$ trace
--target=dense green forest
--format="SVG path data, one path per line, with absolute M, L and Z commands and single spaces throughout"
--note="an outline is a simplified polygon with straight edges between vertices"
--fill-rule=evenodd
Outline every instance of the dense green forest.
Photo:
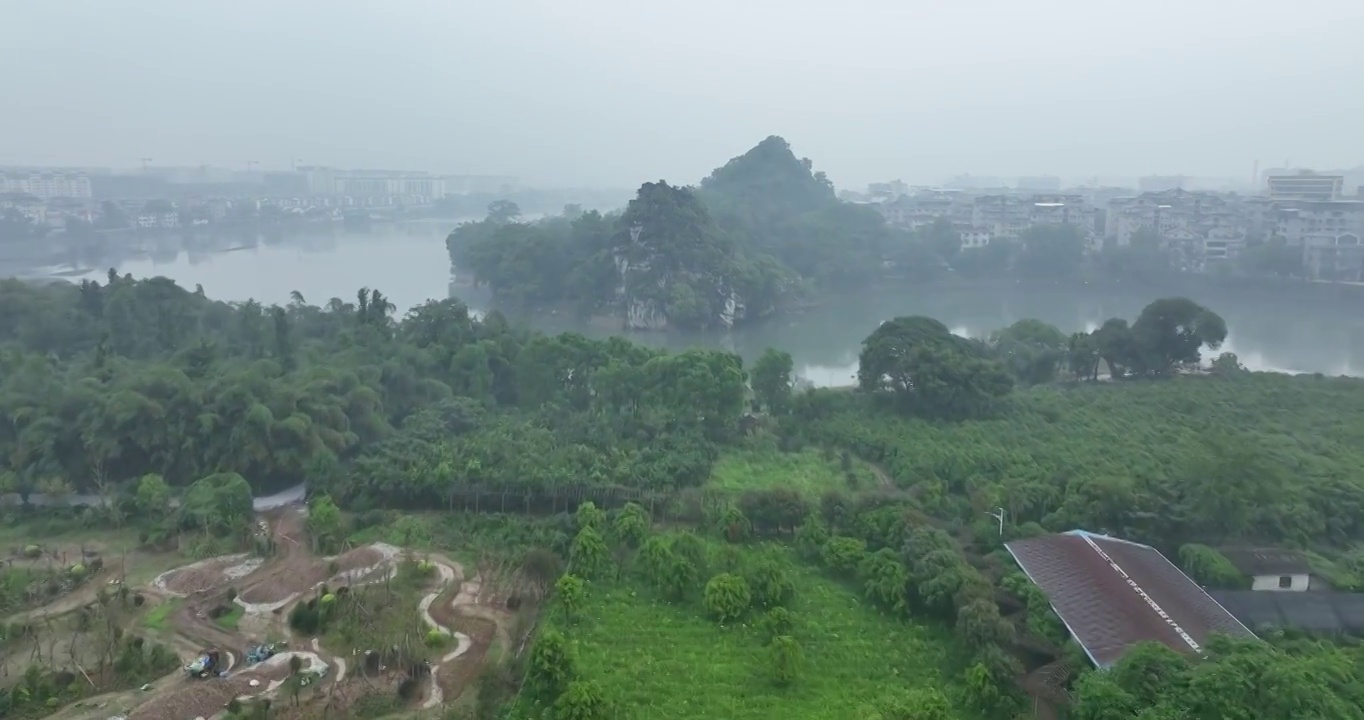
M 1034 321 L 1019 322 L 980 341 L 960 339 L 929 317 L 896 318 L 864 341 L 858 389 L 796 392 L 791 356 L 773 348 L 749 368 L 734 354 L 709 349 L 670 354 L 614 339 L 539 335 L 511 325 L 496 312 L 478 320 L 457 300 L 430 301 L 397 318 L 392 303 L 376 289 L 317 307 L 296 296 L 287 306 L 217 302 L 163 278 L 141 280 L 109 274 L 108 282 L 47 285 L 0 281 L 0 402 L 4 489 L 21 493 L 97 492 L 115 499 L 110 511 L 173 518 L 177 527 L 210 533 L 239 529 L 250 519 L 249 494 L 307 481 L 319 504 L 311 523 L 328 543 L 341 533 L 333 500 L 360 525 L 382 525 L 388 511 L 445 508 L 555 516 L 534 541 L 564 555 L 604 601 L 638 590 L 683 598 L 722 620 L 748 615 L 756 587 L 785 588 L 795 562 L 814 567 L 917 632 L 952 632 L 954 650 L 939 659 L 952 678 L 947 696 L 871 699 L 867 717 L 895 717 L 905 703 L 949 704 L 988 717 L 1021 707 L 1011 677 L 1047 661 L 1074 659 L 1054 616 L 998 549 L 1005 538 L 1083 527 L 1151 542 L 1189 564 L 1228 542 L 1301 546 L 1340 587 L 1364 587 L 1360 468 L 1364 457 L 1364 383 L 1352 379 L 1248 373 L 1226 354 L 1207 372 L 1192 369 L 1227 333 L 1217 313 L 1180 298 L 1156 300 L 1133 320 L 1112 319 L 1094 332 L 1071 335 Z M 1346 650 L 1287 640 L 1270 648 L 1218 648 L 1213 664 L 1161 666 L 1173 681 L 1158 693 L 1120 675 L 1082 676 L 1072 687 L 1082 717 L 1179 717 L 1230 717 L 1259 696 L 1227 686 L 1214 699 L 1205 686 L 1226 673 L 1252 672 L 1316 696 L 1325 691 L 1292 674 L 1319 669 L 1337 679 L 1316 717 L 1360 717 Z M 817 495 L 776 482 L 744 488 L 738 474 L 721 486 L 711 482 L 719 458 L 809 457 L 813 452 L 848 477 Z M 731 546 L 777 541 L 787 554 L 706 549 L 672 535 L 650 543 L 650 520 L 681 522 Z M 795 607 L 847 604 L 825 590 Z M 796 655 L 788 642 L 766 639 L 762 653 Z M 1003 507 L 1007 520 L 1003 538 L 985 512 Z M 552 707 L 570 688 L 536 696 Z M 865 618 L 848 631 L 875 635 Z M 573 689 L 591 705 L 594 687 Z

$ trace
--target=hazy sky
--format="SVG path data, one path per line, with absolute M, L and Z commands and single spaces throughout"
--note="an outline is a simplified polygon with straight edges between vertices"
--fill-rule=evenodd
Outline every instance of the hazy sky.
M 514 175 L 543 184 L 633 186 L 651 178 L 690 183 L 771 133 L 782 135 L 842 187 L 898 177 L 910 182 L 935 182 L 962 171 L 982 175 L 1054 174 L 1073 177 L 1174 173 L 1250 177 L 1252 162 L 1338 168 L 1364 164 L 1364 0 L 1141 0 L 690 0 L 683 2 L 628 0 L 3 0 L 0 4 L 0 62 L 5 78 L 0 115 L 0 163 L 135 166 L 144 155 L 161 164 L 288 167 L 292 157 L 317 164 Z

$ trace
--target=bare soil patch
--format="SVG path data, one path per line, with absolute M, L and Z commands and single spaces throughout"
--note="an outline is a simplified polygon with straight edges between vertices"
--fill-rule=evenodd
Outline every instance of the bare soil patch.
M 452 703 L 475 682 L 484 667 L 496 628 L 495 623 L 487 619 L 457 616 L 446 626 L 469 636 L 471 643 L 470 648 L 461 657 L 442 665 L 437 680 L 443 692 L 445 705 Z M 442 624 L 446 624 L 446 620 L 439 620 Z
M 231 555 L 195 563 L 165 574 L 159 580 L 157 584 L 172 592 L 183 595 L 188 595 L 222 589 L 235 582 L 239 582 L 257 570 L 264 561 L 243 555 Z
M 267 665 L 258 665 L 242 671 L 233 673 L 227 678 L 185 679 L 183 685 L 145 703 L 134 710 L 129 716 L 130 720 L 180 720 L 198 717 L 210 717 L 223 710 L 233 698 L 245 695 L 256 695 L 266 691 L 271 682 L 282 680 L 289 676 L 290 670 L 286 662 Z M 257 687 L 251 687 L 251 680 L 260 681 Z
M 283 601 L 295 594 L 306 592 L 337 575 L 342 585 L 361 581 L 371 574 L 367 569 L 382 562 L 385 556 L 382 552 L 370 545 L 353 550 L 331 559 L 309 558 L 300 555 L 288 558 L 273 567 L 267 576 L 240 594 L 241 599 L 248 603 L 273 603 Z

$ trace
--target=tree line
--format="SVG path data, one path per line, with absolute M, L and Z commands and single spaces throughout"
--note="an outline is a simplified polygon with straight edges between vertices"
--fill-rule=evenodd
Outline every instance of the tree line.
M 1222 317 L 1186 298 L 1164 298 L 1148 304 L 1133 323 L 1114 317 L 1092 332 L 1076 332 L 1068 337 L 1055 327 L 1032 319 L 1021 320 L 980 340 L 955 336 L 942 322 L 922 316 L 902 317 L 882 323 L 864 342 L 859 358 L 858 387 L 864 392 L 889 398 L 902 408 L 915 410 L 932 417 L 963 418 L 987 414 L 1018 385 L 1040 385 L 1064 378 L 1088 380 L 1117 379 L 1144 377 L 1166 377 L 1182 369 L 1198 368 L 1204 347 L 1216 350 L 1228 334 Z M 1240 367 L 1234 356 L 1220 357 L 1216 365 L 1223 370 Z
M 708 349 L 669 354 L 614 338 L 598 342 L 576 334 L 540 335 L 511 325 L 497 312 L 476 320 L 458 300 L 430 301 L 395 319 L 393 305 L 379 290 L 361 289 L 352 303 L 335 298 L 319 308 L 296 295 L 287 305 L 217 302 L 163 278 L 139 280 L 110 273 L 107 281 L 37 287 L 15 281 L 0 282 L 0 295 L 11 310 L 0 329 L 0 407 L 12 421 L 0 427 L 0 444 L 6 451 L 0 489 L 11 492 L 135 494 L 145 475 L 178 489 L 221 474 L 238 476 L 257 492 L 305 482 L 352 507 L 452 507 L 458 498 L 500 495 L 498 505 L 554 502 L 564 488 L 626 488 L 655 493 L 702 486 L 720 450 L 754 428 L 739 421 L 754 410 L 785 418 L 797 404 L 792 358 L 770 349 L 747 370 L 737 355 Z M 1022 321 L 982 341 L 960 339 L 929 318 L 901 318 L 882 325 L 865 341 L 859 374 L 862 388 L 931 417 L 960 418 L 987 412 L 1016 386 L 1049 382 L 1064 374 L 1094 377 L 1090 343 L 1115 376 L 1168 373 L 1226 335 L 1219 317 L 1185 299 L 1153 302 L 1130 328 L 1115 319 L 1093 333 L 1071 336 L 1035 321 Z

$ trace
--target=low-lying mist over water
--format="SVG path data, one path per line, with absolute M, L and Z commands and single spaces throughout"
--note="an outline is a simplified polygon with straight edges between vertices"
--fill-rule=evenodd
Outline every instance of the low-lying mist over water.
M 701 345 L 726 347 L 752 360 L 768 346 L 792 352 L 798 374 L 818 386 L 843 385 L 854 383 L 861 341 L 882 321 L 901 315 L 924 314 L 941 320 L 959 335 L 979 338 L 1029 316 L 1055 325 L 1065 332 L 1092 331 L 1110 316 L 1134 318 L 1144 305 L 1170 291 L 1120 286 L 1023 286 L 1004 282 L 883 289 L 827 299 L 814 308 L 727 333 L 636 333 L 631 336 L 641 342 L 677 348 Z M 190 252 L 173 244 L 149 257 L 121 262 L 117 271 L 139 277 L 164 275 L 191 289 L 200 284 L 210 297 L 237 300 L 253 298 L 265 303 L 287 303 L 295 290 L 311 303 L 324 305 L 333 297 L 352 302 L 359 287 L 379 288 L 402 312 L 428 299 L 458 296 L 476 311 L 488 308 L 488 291 L 461 283 L 453 284 L 443 233 L 426 225 L 365 233 L 290 236 L 271 242 L 216 241 L 209 247 Z M 1204 351 L 1205 362 L 1221 352 L 1234 352 L 1248 369 L 1273 372 L 1364 375 L 1364 320 L 1344 303 L 1307 299 L 1286 302 L 1278 293 L 1222 290 L 1209 283 L 1184 293 L 1225 317 L 1230 332 L 1217 352 Z M 582 322 L 563 313 L 543 313 L 528 320 L 546 331 L 576 331 L 598 338 L 618 331 L 610 325 Z M 108 270 L 93 270 L 67 278 L 103 280 Z

